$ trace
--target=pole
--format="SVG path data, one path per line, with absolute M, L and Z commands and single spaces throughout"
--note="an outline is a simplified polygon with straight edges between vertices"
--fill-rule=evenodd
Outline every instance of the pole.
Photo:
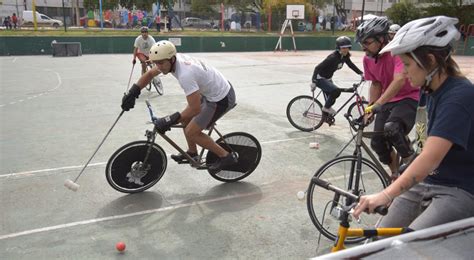
M 35 0 L 32 0 L 32 6 L 33 16 L 34 30 L 37 31 L 37 24 L 36 9 L 36 5 Z
M 66 21 L 65 6 L 64 0 L 62 0 L 62 6 L 64 25 L 64 31 L 67 32 Z
M 331 19 L 331 24 L 330 22 L 332 29 L 332 35 L 336 34 L 335 33 L 335 12 L 336 4 L 336 0 L 334 0 L 333 3 L 334 4 L 333 9 L 333 15 Z
M 100 25 L 102 31 L 103 29 L 103 20 L 102 5 L 102 0 L 99 0 L 99 4 L 100 20 Z
M 224 24 L 224 5 L 221 1 L 221 31 L 223 32 L 225 31 Z

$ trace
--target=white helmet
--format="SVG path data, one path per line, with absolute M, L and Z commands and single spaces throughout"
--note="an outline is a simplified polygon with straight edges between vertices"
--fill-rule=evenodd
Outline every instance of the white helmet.
M 392 55 L 396 55 L 411 52 L 421 46 L 425 46 L 446 47 L 453 39 L 457 40 L 460 36 L 460 33 L 454 25 L 458 23 L 458 19 L 444 16 L 436 16 L 434 17 L 428 17 L 412 21 L 404 25 L 396 34 L 391 42 L 382 49 L 380 53 L 391 51 Z
M 400 25 L 396 24 L 392 24 L 389 28 L 388 33 L 394 33 L 392 34 L 398 33 L 396 32 L 400 29 Z
M 155 61 L 169 59 L 176 55 L 177 51 L 175 45 L 169 41 L 165 40 L 160 40 L 162 41 L 159 41 L 151 47 L 150 51 L 150 55 L 149 57 L 151 61 Z

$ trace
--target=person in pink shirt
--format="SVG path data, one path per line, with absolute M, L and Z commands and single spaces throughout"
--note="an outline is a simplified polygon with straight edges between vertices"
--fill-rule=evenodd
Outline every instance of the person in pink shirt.
M 419 89 L 411 86 L 404 74 L 404 67 L 402 62 L 398 56 L 393 56 L 389 53 L 379 54 L 383 47 L 387 45 L 389 41 L 389 37 L 388 33 L 390 24 L 386 18 L 382 17 L 378 17 L 371 20 L 365 21 L 357 28 L 356 37 L 366 55 L 363 60 L 365 80 L 373 81 L 369 91 L 369 106 L 366 110 L 369 120 L 375 113 L 374 131 L 383 131 L 384 135 L 377 135 L 372 138 L 371 143 L 371 147 L 377 154 L 382 163 L 389 165 L 393 178 L 397 178 L 399 165 L 394 147 L 405 163 L 409 162 L 413 157 L 414 151 L 407 135 L 413 127 L 415 122 L 416 110 L 419 98 Z

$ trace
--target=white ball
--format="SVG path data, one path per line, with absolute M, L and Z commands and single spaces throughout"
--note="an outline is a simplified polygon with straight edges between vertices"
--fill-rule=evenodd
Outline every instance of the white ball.
M 303 200 L 305 197 L 305 192 L 303 191 L 298 191 L 297 196 L 297 197 L 299 200 Z
M 44 49 L 41 49 L 41 52 L 44 53 Z

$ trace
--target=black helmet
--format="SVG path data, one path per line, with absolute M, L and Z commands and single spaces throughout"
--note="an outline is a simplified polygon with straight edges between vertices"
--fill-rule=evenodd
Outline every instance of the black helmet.
M 336 50 L 340 50 L 340 48 L 350 48 L 352 47 L 352 43 L 350 38 L 346 36 L 341 36 L 336 39 Z
M 387 35 L 388 33 L 389 27 L 390 25 L 386 17 L 377 17 L 370 20 L 365 21 L 360 25 L 358 27 L 356 33 L 356 42 L 360 43 L 364 41 L 368 38 L 372 38 L 381 35 Z
M 148 32 L 148 27 L 146 26 L 142 26 L 144 27 L 141 27 L 140 31 L 141 33 Z

